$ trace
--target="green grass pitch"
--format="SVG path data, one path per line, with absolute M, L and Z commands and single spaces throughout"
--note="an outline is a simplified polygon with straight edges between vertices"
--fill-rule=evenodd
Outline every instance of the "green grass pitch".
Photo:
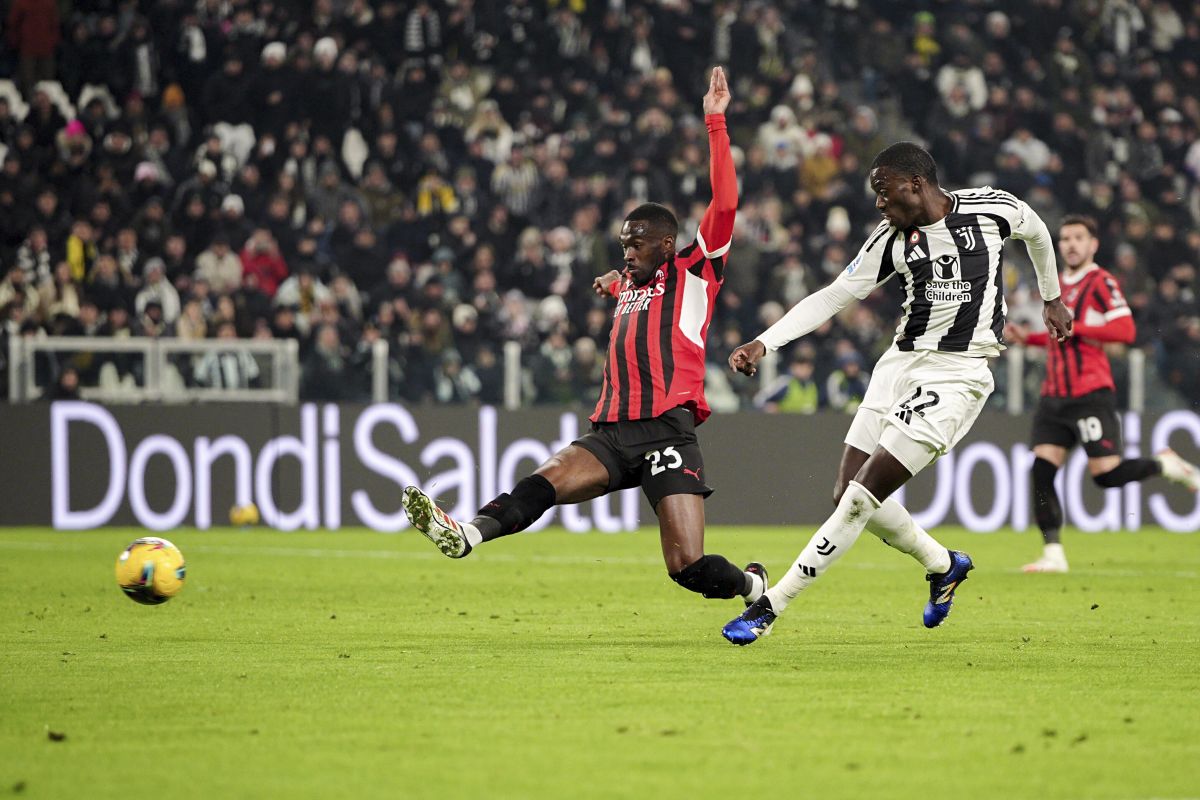
M 738 601 L 705 601 L 668 582 L 654 535 L 574 535 L 552 530 L 490 545 L 460 563 L 444 559 L 415 534 L 176 531 L 168 535 L 187 556 L 188 582 L 181 596 L 160 607 L 141 607 L 122 597 L 113 580 L 114 558 L 138 530 L 68 534 L 41 530 L 0 531 L 0 797 L 109 798 L 149 795 L 179 798 L 711 798 L 1190 798 L 1200 795 L 1200 537 L 1152 533 L 1067 536 L 1072 574 L 1023 576 L 1018 568 L 1040 550 L 1034 534 L 977 535 L 943 528 L 940 539 L 972 553 L 978 564 L 943 628 L 925 631 L 919 620 L 927 592 L 919 566 L 868 535 L 780 620 L 772 636 L 746 649 L 727 645 L 718 629 L 741 610 Z M 740 561 L 759 558 L 780 575 L 813 529 L 717 529 L 709 531 L 709 549 Z

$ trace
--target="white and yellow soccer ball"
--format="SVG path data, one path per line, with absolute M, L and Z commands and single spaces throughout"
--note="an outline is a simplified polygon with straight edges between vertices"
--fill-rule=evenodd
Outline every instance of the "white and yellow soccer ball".
M 258 507 L 253 503 L 249 503 L 245 505 L 235 505 L 230 509 L 229 518 L 231 525 L 242 527 L 246 527 L 256 525 L 260 522 L 260 513 Z
M 184 558 L 180 550 L 169 541 L 156 537 L 143 537 L 135 540 L 121 553 L 116 562 L 115 573 L 118 584 L 126 596 L 139 603 L 152 605 L 164 603 L 182 590 L 185 581 L 186 571 Z

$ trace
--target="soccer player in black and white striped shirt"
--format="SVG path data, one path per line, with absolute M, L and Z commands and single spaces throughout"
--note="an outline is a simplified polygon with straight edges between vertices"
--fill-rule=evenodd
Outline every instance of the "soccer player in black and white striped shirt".
M 903 141 L 884 149 L 873 161 L 869 181 L 883 220 L 847 268 L 829 285 L 801 301 L 757 339 L 736 349 L 729 358 L 730 367 L 751 376 L 764 355 L 814 330 L 856 299 L 863 299 L 885 281 L 897 278 L 904 288 L 903 314 L 891 348 L 878 361 L 865 397 L 850 426 L 835 488 L 836 511 L 818 530 L 783 579 L 722 630 L 733 644 L 748 645 L 767 633 L 786 605 L 845 553 L 866 527 L 893 547 L 915 557 L 926 569 L 931 593 L 922 618 L 927 628 L 939 625 L 949 613 L 955 590 L 974 565 L 965 553 L 947 550 L 916 524 L 904 507 L 889 497 L 911 477 L 952 448 L 970 428 L 994 386 L 987 360 L 1002 351 L 1005 308 L 1002 277 L 1002 245 L 1008 237 L 1024 240 L 1036 270 L 1048 333 L 1060 341 L 1071 335 L 1071 315 L 1061 300 L 1051 234 L 1034 210 L 1011 194 L 988 187 L 948 192 L 939 187 L 934 159 L 920 146 Z

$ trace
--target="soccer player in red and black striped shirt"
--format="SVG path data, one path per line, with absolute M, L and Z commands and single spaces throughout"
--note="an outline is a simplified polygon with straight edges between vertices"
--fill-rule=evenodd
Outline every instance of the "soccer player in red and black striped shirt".
M 1061 542 L 1062 508 L 1054 486 L 1055 475 L 1072 447 L 1081 442 L 1088 457 L 1088 470 L 1096 484 L 1107 489 L 1159 475 L 1196 491 L 1200 476 L 1194 467 L 1168 448 L 1152 458 L 1124 459 L 1112 371 L 1103 347 L 1108 342 L 1132 343 L 1136 337 L 1133 317 L 1113 275 L 1093 262 L 1099 245 L 1095 220 L 1081 215 L 1067 215 L 1061 224 L 1058 244 L 1065 270 L 1061 278 L 1063 300 L 1074 318 L 1073 336 L 1060 342 L 1043 332 L 1033 332 L 1008 324 L 1005 335 L 1009 340 L 1047 348 L 1047 371 L 1032 428 L 1032 441 L 1035 458 L 1032 471 L 1035 518 L 1044 538 L 1043 557 L 1023 568 L 1027 572 L 1067 572 L 1068 565 Z
M 416 487 L 406 487 L 402 503 L 413 525 L 450 557 L 461 558 L 479 544 L 524 530 L 553 505 L 583 502 L 620 489 L 641 486 L 659 518 L 662 550 L 670 578 L 685 588 L 711 598 L 743 597 L 749 605 L 766 590 L 766 571 L 753 561 L 743 570 L 719 555 L 703 553 L 704 500 L 712 491 L 703 481 L 703 460 L 694 429 L 711 414 L 704 395 L 705 342 L 732 237 L 737 205 L 737 187 L 724 114 L 731 96 L 723 69 L 714 68 L 703 104 L 709 134 L 712 199 L 693 242 L 676 253 L 677 219 L 666 207 L 650 202 L 637 207 L 626 217 L 619 235 L 626 267 L 595 279 L 593 289 L 617 299 L 602 391 L 593 415 L 591 431 L 556 454 L 531 475 L 483 507 L 472 523 L 459 523 L 448 516 Z

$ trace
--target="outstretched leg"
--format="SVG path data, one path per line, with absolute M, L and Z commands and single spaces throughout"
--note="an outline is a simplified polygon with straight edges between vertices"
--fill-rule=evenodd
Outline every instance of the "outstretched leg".
M 593 453 L 573 443 L 555 454 L 532 474 L 518 482 L 511 493 L 503 493 L 485 505 L 471 524 L 478 530 L 482 541 L 488 541 L 524 530 L 554 505 L 579 503 L 599 497 L 607 492 L 610 484 L 610 472 Z
M 769 632 L 776 618 L 799 593 L 810 585 L 847 551 L 890 495 L 914 474 L 884 446 L 879 446 L 841 493 L 835 512 L 817 531 L 783 578 L 740 616 L 726 625 L 721 631 L 727 640 L 738 645 L 750 644 Z M 923 620 L 926 627 L 937 627 L 948 615 L 955 590 L 974 566 L 966 554 L 947 551 L 949 565 L 944 571 L 927 575 L 930 585 L 930 599 L 924 610 Z
M 776 618 L 796 596 L 841 557 L 853 545 L 871 517 L 880 506 L 880 495 L 886 498 L 912 475 L 889 451 L 880 446 L 844 487 L 839 485 L 840 497 L 835 511 L 817 531 L 802 551 L 799 557 L 779 582 L 768 590 L 740 616 L 724 626 L 721 634 L 733 644 L 742 645 L 750 644 L 769 633 Z
M 414 527 L 433 542 L 446 555 L 453 558 L 462 558 L 483 542 L 524 530 L 554 505 L 581 502 L 597 497 L 607 492 L 610 484 L 610 472 L 597 457 L 586 449 L 572 444 L 555 454 L 533 474 L 521 480 L 510 493 L 503 493 L 485 505 L 471 523 L 459 523 L 443 512 L 426 494 L 416 487 L 407 487 L 404 491 L 402 505 Z
M 879 447 L 847 485 L 834 512 L 812 537 L 797 561 L 774 587 L 768 590 L 767 595 L 776 614 L 780 614 L 796 596 L 841 557 L 854 543 L 882 502 L 911 477 L 908 469 L 883 447 Z
M 1042 444 L 1034 447 L 1035 459 L 1032 469 L 1035 518 L 1044 540 L 1043 557 L 1023 568 L 1025 572 L 1048 573 L 1064 573 L 1069 570 L 1061 540 L 1063 517 L 1062 507 L 1054 487 L 1055 476 L 1065 459 L 1066 448 Z M 1103 489 L 1118 488 L 1130 482 L 1140 482 L 1159 475 L 1194 492 L 1200 484 L 1200 475 L 1195 466 L 1184 460 L 1173 451 L 1167 448 L 1151 458 L 1123 459 L 1118 455 L 1105 455 L 1088 457 L 1088 470 L 1095 484 Z

